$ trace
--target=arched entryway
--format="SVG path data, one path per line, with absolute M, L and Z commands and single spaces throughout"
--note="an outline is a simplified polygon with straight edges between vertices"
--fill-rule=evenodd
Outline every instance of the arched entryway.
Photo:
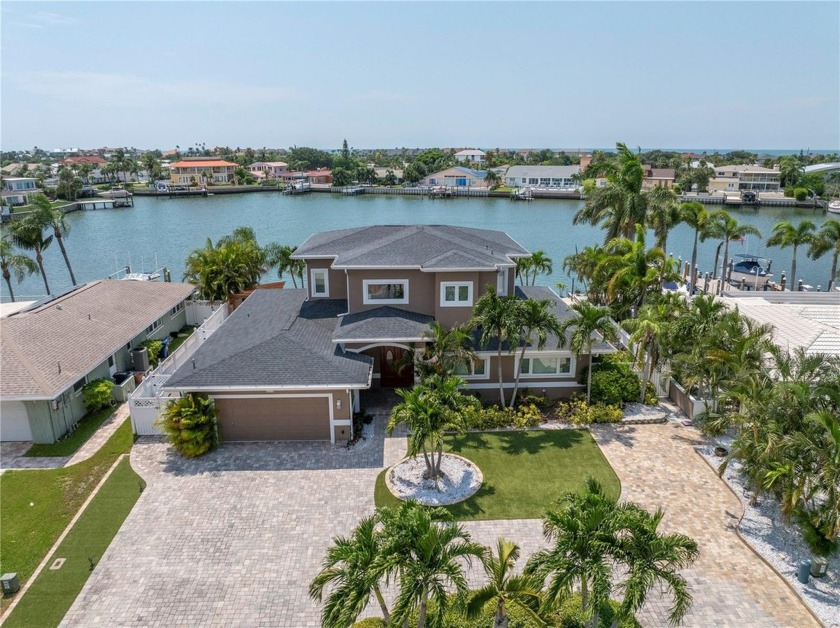
M 407 350 L 401 347 L 388 345 L 379 347 L 380 385 L 384 388 L 404 388 L 411 387 L 414 382 L 414 372 L 413 365 L 407 361 L 408 357 L 406 354 Z

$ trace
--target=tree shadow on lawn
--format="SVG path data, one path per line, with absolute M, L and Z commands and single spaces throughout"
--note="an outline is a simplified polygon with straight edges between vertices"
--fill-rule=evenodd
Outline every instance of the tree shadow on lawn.
M 461 454 L 470 450 L 487 450 L 498 446 L 491 441 L 490 436 L 501 441 L 501 451 L 509 455 L 537 454 L 549 447 L 563 449 L 569 449 L 583 440 L 582 430 L 561 430 L 508 431 L 472 433 L 450 437 L 447 442 L 448 450 L 454 453 Z
M 598 426 L 593 426 L 590 430 L 598 445 L 602 446 L 614 443 L 630 448 L 635 447 L 637 427 L 629 425 L 600 425 Z
M 467 518 L 473 519 L 478 517 L 486 512 L 482 505 L 482 500 L 496 495 L 496 489 L 494 485 L 485 482 L 477 492 L 465 501 L 447 506 L 446 509 L 452 514 L 454 518 L 459 520 Z

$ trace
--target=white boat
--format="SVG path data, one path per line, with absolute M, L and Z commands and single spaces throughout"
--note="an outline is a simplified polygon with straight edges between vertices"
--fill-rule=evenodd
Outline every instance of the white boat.
M 749 289 L 762 290 L 768 282 L 772 281 L 773 275 L 769 272 L 771 263 L 768 258 L 764 258 L 754 254 L 738 254 L 734 256 L 738 260 L 734 264 L 730 276 L 729 283 L 736 287 L 742 285 Z
M 828 203 L 827 210 L 828 212 L 833 213 L 840 214 L 840 200 L 833 200 Z
M 151 281 L 159 279 L 162 275 L 156 271 L 150 273 L 136 272 L 128 273 L 121 277 L 120 280 L 135 281 Z

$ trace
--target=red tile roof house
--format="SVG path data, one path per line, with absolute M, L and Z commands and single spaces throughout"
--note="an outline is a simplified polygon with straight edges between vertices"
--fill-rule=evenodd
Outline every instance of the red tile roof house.
M 95 155 L 93 156 L 73 156 L 65 158 L 61 163 L 66 166 L 79 165 L 90 165 L 98 168 L 106 164 L 107 160 L 100 156 Z
M 333 181 L 332 176 L 332 170 L 321 169 L 320 170 L 302 171 L 287 171 L 280 174 L 279 177 L 282 181 L 288 183 L 303 182 L 307 182 L 314 184 L 322 184 L 331 185 Z
M 100 280 L 79 286 L 64 294 L 48 297 L 2 319 L 0 329 L 0 441 L 33 441 L 37 443 L 52 443 L 64 435 L 86 412 L 81 393 L 83 386 L 94 379 L 112 377 L 116 372 L 133 370 L 131 351 L 147 339 L 163 339 L 171 332 L 180 330 L 186 323 L 185 302 L 195 290 L 195 286 L 179 283 Z M 115 390 L 115 397 L 121 392 L 130 393 L 133 387 Z
M 400 388 L 414 385 L 415 373 L 397 367 L 404 352 L 425 347 L 430 323 L 436 320 L 446 327 L 469 321 L 476 301 L 491 285 L 503 295 L 514 294 L 523 299 L 550 299 L 554 312 L 561 320 L 570 316 L 567 306 L 549 287 L 515 287 L 515 260 L 530 253 L 503 232 L 453 226 L 409 225 L 363 227 L 316 233 L 297 248 L 294 257 L 305 262 L 308 287 L 301 289 L 257 290 L 194 352 L 191 362 L 182 366 L 162 385 L 163 394 L 204 393 L 215 399 L 222 440 L 316 440 L 343 441 L 352 437 L 352 414 L 362 406 L 362 392 L 371 388 Z M 549 338 L 544 350 L 527 347 L 521 385 L 557 398 L 581 389 L 576 376 L 587 365 L 586 358 L 579 359 L 567 348 L 558 348 L 558 338 Z M 498 393 L 496 347 L 478 348 L 479 359 L 473 367 L 460 371 L 468 386 L 493 400 Z M 505 349 L 502 359 L 504 387 L 511 391 L 518 357 Z M 610 344 L 596 343 L 596 352 L 614 352 Z

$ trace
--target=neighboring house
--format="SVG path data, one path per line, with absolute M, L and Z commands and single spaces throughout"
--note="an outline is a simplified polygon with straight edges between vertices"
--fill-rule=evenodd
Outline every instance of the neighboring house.
M 284 182 L 288 183 L 307 182 L 317 184 L 332 184 L 332 170 L 321 169 L 320 170 L 304 171 L 287 171 L 280 174 L 279 179 Z
M 170 182 L 176 185 L 205 184 L 211 181 L 218 184 L 232 183 L 234 172 L 238 164 L 219 159 L 202 159 L 186 159 L 170 164 Z
M 92 156 L 74 156 L 68 157 L 62 160 L 61 165 L 70 166 L 77 165 L 75 166 L 88 165 L 92 166 L 95 168 L 100 168 L 107 163 L 106 159 L 98 155 Z
M 578 184 L 576 181 L 581 171 L 579 165 L 563 166 L 553 166 L 525 165 L 523 166 L 510 166 L 504 176 L 505 185 L 511 187 L 548 188 L 577 188 Z
M 566 304 L 547 287 L 515 287 L 515 261 L 530 254 L 505 233 L 475 228 L 429 225 L 357 227 L 314 234 L 299 246 L 293 257 L 305 261 L 308 288 L 297 290 L 256 290 L 196 351 L 189 362 L 180 367 L 163 386 L 165 394 L 204 393 L 215 399 L 219 415 L 219 427 L 222 440 L 328 440 L 334 442 L 352 438 L 352 413 L 362 408 L 361 391 L 371 388 L 411 387 L 416 379 L 412 368 L 406 365 L 407 353 L 424 348 L 432 320 L 448 327 L 471 320 L 475 303 L 490 285 L 504 295 L 551 300 L 556 314 L 562 320 L 570 315 Z M 526 349 L 521 385 L 556 398 L 581 389 L 576 377 L 588 358 L 577 359 L 568 348 L 558 348 L 558 338 L 549 338 L 544 350 Z M 460 371 L 471 389 L 493 400 L 498 393 L 496 347 L 478 348 L 478 362 Z M 510 393 L 519 356 L 504 348 L 502 363 L 504 386 Z M 613 347 L 599 342 L 595 352 L 611 352 Z
M 378 179 L 384 179 L 387 175 L 389 171 L 392 172 L 398 184 L 403 181 L 403 170 L 399 168 L 391 168 L 375 167 L 374 170 Z
M 42 191 L 37 187 L 35 178 L 21 177 L 13 177 L 3 179 L 2 198 L 3 205 L 14 206 L 28 205 L 30 201 L 30 197 Z
M 709 192 L 739 191 L 780 192 L 781 174 L 777 167 L 772 169 L 753 165 L 730 165 L 714 167 L 715 176 L 709 183 Z
M 485 179 L 486 175 L 485 171 L 479 171 L 464 167 L 456 166 L 428 175 L 419 181 L 419 185 L 424 186 L 438 186 L 461 187 L 484 188 L 489 187 Z
M 455 153 L 455 160 L 459 162 L 480 167 L 484 165 L 486 161 L 486 154 L 484 151 L 477 149 L 465 149 Z
M 186 325 L 185 301 L 196 289 L 192 285 L 176 283 L 100 280 L 79 286 L 66 293 L 47 298 L 3 318 L 0 324 L 0 364 L 2 371 L 0 382 L 0 440 L 52 443 L 68 432 L 87 412 L 80 392 L 86 383 L 95 379 L 112 377 L 116 372 L 133 370 L 131 351 L 147 339 L 161 339 Z
M 649 165 L 643 165 L 644 174 L 642 188 L 644 190 L 651 190 L 658 187 L 672 189 L 676 180 L 676 173 L 675 169 L 665 168 L 654 168 Z
M 250 169 L 251 173 L 260 178 L 266 179 L 267 178 L 280 178 L 282 174 L 288 171 L 288 163 L 277 161 L 279 162 L 256 162 L 250 165 Z

